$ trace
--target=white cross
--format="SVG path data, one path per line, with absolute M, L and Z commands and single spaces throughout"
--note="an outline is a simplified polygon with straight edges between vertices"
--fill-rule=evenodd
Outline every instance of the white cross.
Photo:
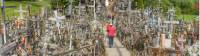
M 60 27 L 60 21 L 63 19 L 65 19 L 65 16 L 59 16 L 57 10 L 54 11 L 54 15 L 55 17 L 54 18 L 50 18 L 50 20 L 56 21 L 56 26 L 59 27 Z
M 49 20 L 56 21 L 56 25 L 58 29 L 58 33 L 60 34 L 61 33 L 60 30 L 60 23 L 61 19 L 65 19 L 65 16 L 59 16 L 57 10 L 55 10 L 54 13 L 54 17 L 50 17 Z M 61 38 L 61 35 L 58 36 Z
M 22 8 L 22 4 L 20 4 L 19 10 L 16 12 L 19 12 L 20 16 L 20 17 L 16 19 L 25 19 L 23 17 L 23 13 L 28 11 L 24 11 Z
M 50 17 L 49 20 L 54 21 L 56 21 L 57 28 L 58 26 L 59 28 L 60 24 L 59 22 L 63 19 L 65 19 L 65 16 L 59 16 L 57 12 L 57 10 L 55 10 L 54 13 L 54 17 Z

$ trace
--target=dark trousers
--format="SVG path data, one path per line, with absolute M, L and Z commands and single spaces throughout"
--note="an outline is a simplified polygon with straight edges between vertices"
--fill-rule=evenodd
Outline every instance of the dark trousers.
M 109 40 L 109 48 L 112 48 L 113 46 L 113 36 L 108 36 Z
M 193 42 L 191 37 L 189 37 L 187 41 L 188 41 L 188 45 L 191 46 L 192 46 Z

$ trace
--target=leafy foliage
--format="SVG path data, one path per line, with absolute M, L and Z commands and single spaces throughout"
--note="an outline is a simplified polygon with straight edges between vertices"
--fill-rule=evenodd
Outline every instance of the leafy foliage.
M 143 9 L 147 7 L 157 8 L 157 7 L 161 6 L 162 9 L 165 13 L 168 9 L 169 8 L 173 7 L 176 8 L 176 11 L 178 11 L 177 15 L 178 14 L 198 14 L 198 13 L 194 8 L 195 2 L 198 2 L 198 0 L 160 0 L 160 4 L 159 5 L 159 0 L 133 0 L 134 4 L 138 6 L 135 7 Z

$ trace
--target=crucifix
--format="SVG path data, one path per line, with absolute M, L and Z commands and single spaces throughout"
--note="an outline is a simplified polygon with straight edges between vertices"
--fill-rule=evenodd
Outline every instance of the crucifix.
M 6 20 L 5 15 L 5 8 L 16 8 L 16 6 L 5 6 L 5 0 L 1 0 L 1 9 L 2 13 L 3 25 L 2 23 L 3 27 L 3 38 L 0 38 L 3 40 L 0 40 L 1 41 L 3 41 L 2 45 L 3 44 L 7 43 L 6 42 L 6 27 L 5 20 L 6 22 L 5 18 Z M 0 44 L 1 44 L 1 43 L 0 42 Z
M 23 33 L 25 31 L 22 32 L 18 30 L 21 29 L 19 30 L 24 29 L 27 29 L 23 27 L 25 27 L 25 24 L 27 27 L 27 23 L 26 25 L 25 22 L 23 20 L 25 19 L 27 22 L 27 18 L 26 20 L 23 15 L 23 13 L 28 12 L 24 10 L 23 11 L 22 4 L 20 4 L 19 8 L 20 9 L 16 11 L 19 12 L 19 16 L 15 22 L 17 29 L 18 34 L 19 33 Z M 24 41 L 24 44 L 25 48 L 27 44 L 27 40 L 26 36 L 27 38 L 26 34 L 24 35 L 22 35 L 24 36 L 20 38 L 24 39 L 21 41 Z M 19 34 L 19 36 L 20 36 L 20 35 Z
M 19 19 L 18 17 L 16 21 L 17 25 L 17 29 L 18 28 L 22 27 L 20 26 L 24 24 L 22 20 L 24 19 L 23 13 L 28 11 L 24 11 L 22 8 L 22 4 L 20 4 L 19 10 L 16 12 L 19 12 Z

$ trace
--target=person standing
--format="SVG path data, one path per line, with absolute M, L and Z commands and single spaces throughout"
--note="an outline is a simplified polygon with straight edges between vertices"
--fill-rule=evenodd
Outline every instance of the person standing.
M 112 48 L 113 46 L 113 40 L 115 36 L 116 30 L 114 26 L 113 26 L 111 22 L 108 26 L 107 24 L 107 33 L 109 40 L 109 48 Z

